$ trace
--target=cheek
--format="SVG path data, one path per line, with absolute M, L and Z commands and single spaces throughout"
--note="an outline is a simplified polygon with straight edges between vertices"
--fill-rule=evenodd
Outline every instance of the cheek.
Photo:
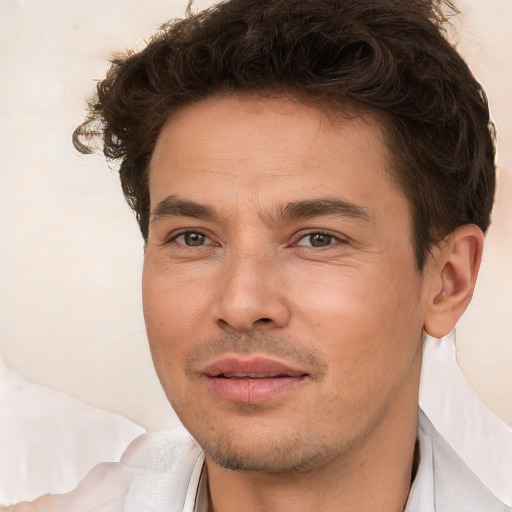
M 298 316 L 301 331 L 309 338 L 323 345 L 323 350 L 338 363 L 347 367 L 347 371 L 351 372 L 354 367 L 366 367 L 368 371 L 388 371 L 393 365 L 392 354 L 396 354 L 397 364 L 403 362 L 402 357 L 409 357 L 421 337 L 422 321 L 418 291 L 421 284 L 415 272 L 410 272 L 405 275 L 391 269 L 373 268 L 371 272 L 366 268 L 364 273 L 356 268 L 340 269 L 327 275 L 317 275 L 315 279 L 304 281 L 302 286 L 294 291 L 299 311 Z
M 159 331 L 163 329 L 174 334 L 181 333 L 194 325 L 201 317 L 207 287 L 200 287 L 201 280 L 190 273 L 186 274 L 180 268 L 163 268 L 156 257 L 145 257 L 142 286 L 144 315 L 148 329 Z
M 303 309 L 301 330 L 309 340 L 313 340 L 329 362 L 328 378 L 322 386 L 320 402 L 338 416 L 338 424 L 351 428 L 347 418 L 360 418 L 360 422 L 365 422 L 370 411 L 376 409 L 380 410 L 396 393 L 409 374 L 421 342 L 421 324 L 416 301 L 416 293 L 410 285 L 401 291 L 387 288 L 387 280 L 371 279 L 365 280 L 334 280 L 320 292 L 310 289 L 308 306 Z
M 197 337 L 196 327 L 204 317 L 198 300 L 199 296 L 196 289 L 192 284 L 169 279 L 161 273 L 153 268 L 151 264 L 145 263 L 143 275 L 142 292 L 144 316 L 149 343 L 154 363 L 160 378 L 167 379 L 169 375 L 177 375 L 180 369 L 181 354 L 186 353 L 194 343 Z
M 193 327 L 198 316 L 197 309 L 197 304 L 190 295 L 170 285 L 160 278 L 145 270 L 143 281 L 143 308 L 149 345 L 155 369 L 163 389 L 172 407 L 176 410 L 183 409 L 178 399 L 183 396 L 188 396 L 188 389 L 184 367 L 184 360 L 193 345 L 197 335 Z

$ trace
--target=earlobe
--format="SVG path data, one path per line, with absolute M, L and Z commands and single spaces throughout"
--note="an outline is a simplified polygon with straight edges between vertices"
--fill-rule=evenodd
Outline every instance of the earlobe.
M 455 326 L 467 307 L 472 297 L 482 256 L 484 236 L 480 228 L 472 224 L 468 224 L 459 227 L 434 251 L 431 272 L 434 284 L 428 298 L 424 329 L 431 336 L 440 338 L 448 334 Z

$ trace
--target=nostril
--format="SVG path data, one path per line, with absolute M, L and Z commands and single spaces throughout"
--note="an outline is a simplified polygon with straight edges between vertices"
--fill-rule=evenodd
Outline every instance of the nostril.
M 269 318 L 263 318 L 259 319 L 259 322 L 263 323 L 267 323 L 271 322 L 271 319 Z

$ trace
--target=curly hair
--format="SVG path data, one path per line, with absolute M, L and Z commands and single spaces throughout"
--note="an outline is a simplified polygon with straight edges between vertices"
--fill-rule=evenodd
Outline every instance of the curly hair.
M 149 217 L 148 166 L 159 134 L 166 120 L 179 108 L 217 94 L 236 94 L 267 91 L 289 93 L 297 97 L 340 112 L 350 103 L 380 114 L 391 159 L 391 173 L 410 204 L 413 224 L 412 241 L 418 268 L 423 269 L 431 247 L 463 224 L 474 223 L 485 232 L 489 224 L 495 185 L 494 132 L 484 91 L 454 47 L 446 40 L 445 27 L 449 16 L 457 11 L 451 3 L 433 0 L 228 0 L 199 13 L 166 23 L 139 53 L 130 52 L 114 59 L 105 79 L 98 84 L 96 97 L 90 104 L 87 120 L 74 131 L 74 145 L 82 153 L 90 152 L 94 139 L 100 136 L 107 159 L 119 160 L 122 189 L 128 202 L 135 212 L 143 237 L 147 242 Z

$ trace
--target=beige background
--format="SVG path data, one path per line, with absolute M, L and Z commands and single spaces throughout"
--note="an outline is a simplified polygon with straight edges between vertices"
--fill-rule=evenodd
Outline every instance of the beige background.
M 94 405 L 122 413 L 152 430 L 176 422 L 154 375 L 144 331 L 140 299 L 140 277 L 142 261 L 142 243 L 135 220 L 123 200 L 117 178 L 100 156 L 84 157 L 75 154 L 70 142 L 71 132 L 82 119 L 85 101 L 92 95 L 96 79 L 102 78 L 112 52 L 142 43 L 145 37 L 163 21 L 184 14 L 185 0 L 0 0 L 0 352 L 7 363 L 34 381 L 64 390 Z M 485 402 L 512 426 L 512 173 L 512 96 L 510 92 L 512 51 L 512 2 L 508 0 L 461 0 L 457 3 L 463 12 L 455 24 L 459 46 L 488 93 L 499 136 L 499 186 L 497 204 L 476 297 L 459 328 L 459 359 L 468 378 Z

